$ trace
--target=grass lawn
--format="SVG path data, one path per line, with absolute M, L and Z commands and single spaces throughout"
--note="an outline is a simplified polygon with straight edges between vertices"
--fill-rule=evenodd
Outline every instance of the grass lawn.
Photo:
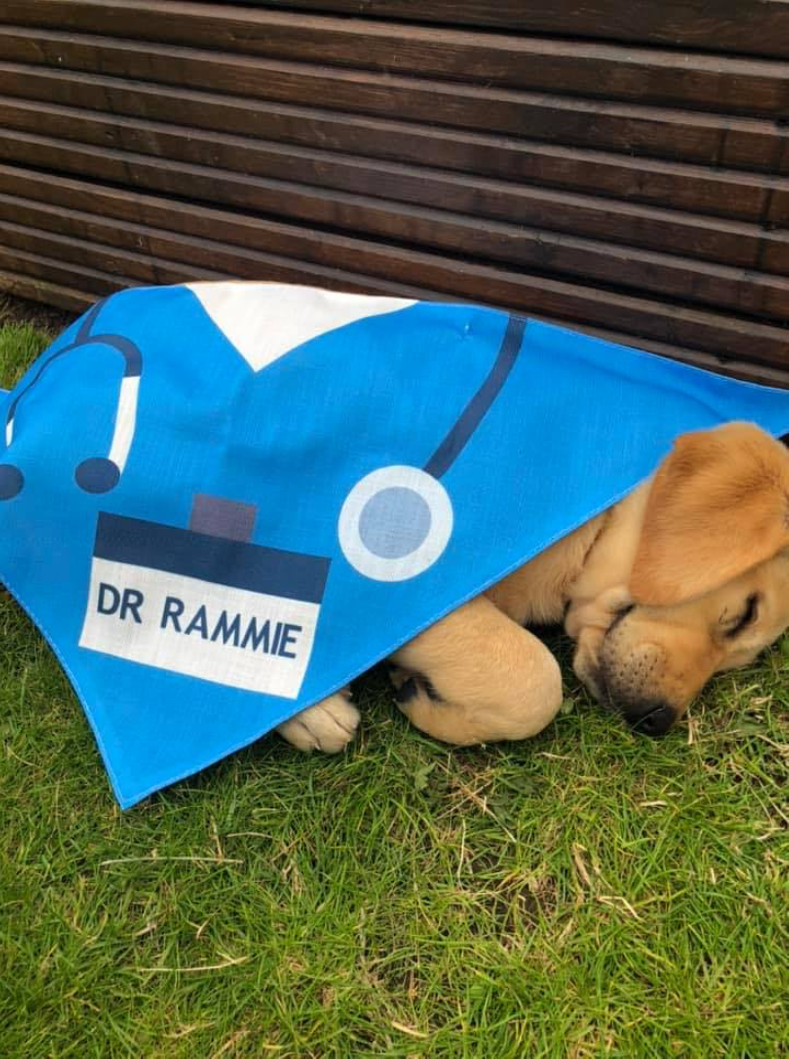
M 305 757 L 274 736 L 122 815 L 115 805 L 87 722 L 56 661 L 19 608 L 5 595 L 1 600 L 0 736 L 0 1054 L 6 1059 L 50 1057 L 417 1057 L 705 1057 L 756 1059 L 789 1054 L 789 652 L 786 641 L 751 669 L 717 679 L 678 730 L 658 742 L 633 735 L 586 698 L 567 667 L 567 699 L 561 716 L 540 738 L 523 744 L 454 751 L 421 736 L 396 712 L 383 680 L 373 674 L 358 690 L 364 725 L 354 749 L 339 758 Z M 8 387 L 46 339 L 29 327 L 8 324 L 0 332 L 0 380 Z

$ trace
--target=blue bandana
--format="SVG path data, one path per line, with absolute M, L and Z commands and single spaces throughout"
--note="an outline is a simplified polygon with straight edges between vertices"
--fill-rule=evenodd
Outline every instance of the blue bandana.
M 90 719 L 118 799 L 124 807 L 255 740 L 292 715 L 338 689 L 420 631 L 616 501 L 652 472 L 679 433 L 737 419 L 752 420 L 776 435 L 789 431 L 789 393 L 729 379 L 497 310 L 252 283 L 197 284 L 121 292 L 93 307 L 46 351 L 4 401 L 4 451 L 0 453 L 0 576 L 54 648 Z

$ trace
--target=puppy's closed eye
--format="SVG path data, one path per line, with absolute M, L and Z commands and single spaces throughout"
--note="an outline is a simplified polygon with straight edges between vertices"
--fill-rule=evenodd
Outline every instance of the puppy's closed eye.
M 759 607 L 759 599 L 758 595 L 754 593 L 747 598 L 744 609 L 729 625 L 725 633 L 726 639 L 731 639 L 737 636 L 756 621 L 758 617 Z

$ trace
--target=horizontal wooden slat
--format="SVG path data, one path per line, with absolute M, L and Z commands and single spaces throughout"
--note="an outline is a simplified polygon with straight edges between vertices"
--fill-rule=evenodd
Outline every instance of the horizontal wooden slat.
M 78 286 L 91 301 L 114 290 L 134 285 L 131 279 L 114 271 L 106 272 L 100 269 L 64 261 L 58 257 L 51 257 L 37 253 L 22 251 L 0 244 L 0 273 L 18 273 L 29 276 L 33 280 L 53 283 L 60 286 L 71 287 Z
M 789 9 L 783 0 L 633 0 L 577 0 L 565 3 L 525 3 L 521 0 L 428 0 L 418 4 L 411 0 L 249 0 L 250 6 L 365 15 L 381 19 L 397 19 L 513 30 L 520 32 L 657 43 L 716 51 L 774 56 L 789 56 Z
M 466 187 L 484 186 L 498 195 L 497 215 L 518 218 L 519 185 L 485 182 L 478 186 L 467 173 L 463 178 L 429 169 L 424 158 L 420 167 L 383 164 L 337 152 L 282 145 L 161 122 L 133 120 L 50 104 L 43 106 L 0 96 L 0 126 L 28 133 L 51 136 L 80 143 L 102 146 L 278 179 L 292 179 L 312 185 L 397 197 L 397 188 L 407 192 L 415 186 L 426 187 L 425 181 L 438 180 L 444 187 L 461 182 Z M 702 178 L 698 184 L 677 172 L 665 191 L 674 183 L 685 190 L 684 208 L 692 197 L 700 208 L 716 190 L 719 196 L 718 211 L 724 211 L 727 200 L 736 203 L 737 218 L 781 225 L 789 219 L 789 179 L 736 175 Z M 506 202 L 511 202 L 511 214 L 501 213 Z M 637 175 L 631 174 L 630 179 L 637 183 Z
M 405 297 L 420 297 L 424 289 L 410 284 L 381 279 L 339 268 L 286 258 L 274 254 L 246 251 L 217 241 L 185 236 L 134 226 L 110 230 L 114 245 L 0 221 L 0 264 L 5 260 L 25 261 L 29 255 L 36 259 L 44 257 L 58 264 L 58 276 L 65 262 L 71 262 L 89 276 L 117 277 L 116 289 L 124 286 L 170 284 L 198 278 L 212 280 L 243 278 L 290 283 L 309 283 L 327 288 L 359 292 L 383 291 Z
M 6 96 L 0 98 L 0 126 L 94 142 L 140 150 L 163 134 L 179 132 L 165 125 L 188 126 L 195 142 L 211 143 L 197 129 L 229 135 L 244 134 L 244 152 L 255 152 L 249 137 L 347 155 L 455 170 L 468 176 L 479 175 L 537 185 L 580 190 L 632 201 L 778 225 L 786 220 L 789 178 L 653 160 L 645 167 L 643 160 L 613 153 L 519 141 L 483 133 L 443 130 L 391 120 L 343 115 L 317 109 L 255 103 L 239 98 L 217 97 L 203 93 L 171 91 L 146 86 L 142 92 L 132 91 L 120 103 L 136 121 L 131 124 L 116 109 L 114 115 L 104 115 L 101 92 L 94 98 L 94 128 L 99 130 L 92 138 L 84 131 L 88 115 L 84 109 Z M 140 113 L 159 121 L 155 124 L 139 120 Z
M 7 25 L 2 34 L 2 57 L 15 61 L 173 81 L 162 58 L 168 53 L 158 48 L 144 73 L 131 73 L 128 54 L 136 47 L 111 38 L 180 46 L 291 61 L 337 65 L 394 74 L 405 74 L 577 96 L 594 97 L 769 117 L 789 114 L 789 68 L 786 63 L 670 51 L 590 42 L 559 40 L 321 16 L 211 4 L 133 0 L 122 5 L 75 2 L 56 4 L 38 1 L 35 5 L 8 1 L 0 10 L 0 21 L 20 20 L 21 26 Z
M 789 319 L 789 278 L 691 261 L 675 256 L 622 248 L 590 240 L 493 222 L 481 223 L 477 218 L 446 214 L 432 217 L 420 234 L 419 246 L 454 255 L 513 266 L 553 276 L 595 282 L 633 292 L 643 291 L 687 302 L 781 320 Z M 129 192 L 115 193 L 86 184 L 66 186 L 47 182 L 36 184 L 36 173 L 20 174 L 0 168 L 0 219 L 104 242 L 112 241 L 112 221 L 94 219 L 90 214 L 99 208 L 103 218 L 124 217 L 187 233 L 208 235 L 234 245 L 263 246 L 271 252 L 350 268 L 374 275 L 387 275 L 395 256 L 382 245 L 322 232 L 306 231 L 297 227 L 213 212 L 209 225 L 201 222 L 203 214 L 167 200 L 151 200 L 135 195 L 133 214 L 128 213 Z M 35 187 L 46 200 L 43 204 L 27 197 Z M 9 184 L 14 194 L 1 194 Z
M 144 94 L 144 83 L 132 80 L 160 56 L 159 70 L 168 72 L 167 79 L 178 84 L 208 86 L 213 90 L 267 101 L 312 105 L 319 100 L 322 107 L 444 126 L 690 162 L 778 172 L 788 165 L 786 130 L 769 121 L 556 96 L 392 76 L 301 64 L 290 64 L 186 50 L 158 49 L 151 45 L 141 52 L 138 46 L 115 49 L 125 60 L 114 67 L 119 76 L 56 70 L 13 63 L 0 63 L 0 92 L 81 107 L 101 106 L 121 114 L 134 105 L 133 96 Z M 111 48 L 104 61 L 110 65 Z
M 789 390 L 789 371 L 786 366 L 772 367 L 726 356 L 722 356 L 676 346 L 641 337 L 635 337 L 602 327 L 573 324 L 575 329 L 607 341 L 653 353 L 659 356 L 677 360 L 709 371 L 732 376 L 759 384 Z M 562 325 L 563 321 L 545 316 L 540 318 L 547 322 Z
M 55 306 L 73 313 L 81 313 L 93 300 L 88 294 L 80 290 L 50 282 L 17 272 L 0 269 L 0 291 L 21 298 L 51 306 Z
M 360 277 L 365 290 L 373 283 L 389 290 L 420 289 L 507 307 L 518 311 L 549 315 L 594 326 L 610 327 L 659 341 L 715 352 L 725 348 L 733 358 L 744 358 L 779 367 L 786 363 L 788 334 L 783 329 L 731 317 L 565 283 L 415 251 L 386 248 L 390 261 L 399 260 L 403 273 L 402 283 Z M 216 270 L 219 265 L 226 274 L 244 277 L 281 278 L 279 269 L 299 269 L 303 281 L 313 281 L 313 276 L 333 272 L 337 282 L 327 284 L 344 286 L 353 281 L 347 272 L 240 249 L 223 243 L 157 232 L 155 251 L 150 245 L 155 233 L 145 231 L 149 253 L 118 251 L 95 242 L 53 234 L 15 224 L 4 223 L 0 225 L 0 243 L 5 245 L 4 254 L 19 252 L 42 254 L 86 267 L 122 272 L 141 282 L 173 282 L 170 272 L 162 271 L 162 255 L 171 260 L 179 245 L 190 269 L 205 259 Z
M 76 265 L 77 271 L 72 273 L 72 284 L 76 279 L 91 292 L 101 294 L 103 290 L 103 280 L 96 277 L 107 275 L 117 280 L 118 287 L 146 284 L 162 285 L 183 282 L 186 278 L 212 280 L 232 278 L 232 274 L 190 262 L 168 262 L 150 254 L 136 254 L 127 250 L 120 252 L 112 248 L 101 245 L 84 246 L 70 239 L 35 230 L 0 223 L 0 267 L 16 267 L 30 255 L 34 258 L 45 256 L 58 265 L 48 274 L 57 281 L 62 282 Z
M 430 240 L 430 233 L 448 210 L 482 218 L 489 211 L 491 220 L 512 217 L 515 223 L 642 246 L 670 248 L 674 253 L 785 274 L 789 260 L 789 240 L 785 233 L 764 233 L 753 225 L 717 221 L 683 213 L 617 204 L 615 213 L 607 200 L 555 192 L 544 192 L 480 181 L 445 179 L 439 173 L 430 180 L 426 172 L 415 174 L 412 181 L 394 179 L 393 193 L 403 198 L 409 195 L 427 207 L 288 182 L 241 175 L 213 167 L 188 164 L 19 133 L 0 141 L 0 160 L 148 190 L 307 223 L 416 244 Z M 375 182 L 373 190 L 381 191 L 381 183 Z
M 453 170 L 469 176 L 489 176 L 524 184 L 568 189 L 718 216 L 778 225 L 785 221 L 789 178 L 655 161 L 645 167 L 643 160 L 607 153 L 537 144 L 480 134 L 439 130 L 378 119 L 347 117 L 314 110 L 230 103 L 226 100 L 185 98 L 179 93 L 165 93 L 156 98 L 146 98 L 142 111 L 163 118 L 165 125 L 180 119 L 187 123 L 196 146 L 212 143 L 202 131 L 223 130 L 224 143 L 236 130 L 269 140 L 301 146 L 320 145 L 322 151 Z M 64 135 L 92 143 L 98 135 L 105 144 L 141 151 L 161 134 L 177 134 L 180 130 L 138 120 L 133 123 L 120 116 L 95 115 L 93 137 L 86 130 L 87 113 L 77 108 L 0 97 L 0 125 L 47 135 Z M 257 148 L 246 138 L 238 143 L 250 157 Z

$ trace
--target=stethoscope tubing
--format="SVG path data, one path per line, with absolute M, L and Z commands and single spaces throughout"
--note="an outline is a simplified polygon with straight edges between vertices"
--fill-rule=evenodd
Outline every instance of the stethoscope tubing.
M 440 479 L 452 466 L 490 408 L 504 385 L 514 365 L 521 347 L 528 320 L 524 317 L 511 314 L 497 357 L 489 373 L 479 388 L 469 401 L 459 418 L 422 469 L 436 479 Z

